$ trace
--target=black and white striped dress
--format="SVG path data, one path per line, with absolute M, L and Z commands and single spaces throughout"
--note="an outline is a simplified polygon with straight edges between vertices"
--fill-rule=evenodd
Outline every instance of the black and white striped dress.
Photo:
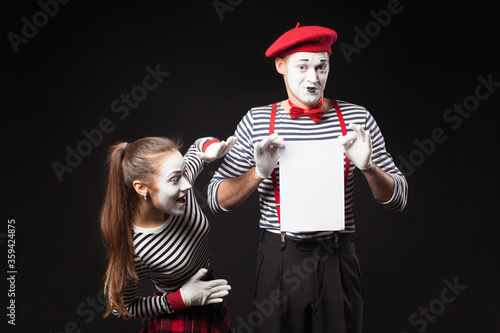
M 218 213 L 224 210 L 217 201 L 217 193 L 219 185 L 224 179 L 237 177 L 245 173 L 255 165 L 254 152 L 254 145 L 269 135 L 269 127 L 272 105 L 252 108 L 243 118 L 238 125 L 234 135 L 239 139 L 234 147 L 226 156 L 222 164 L 212 179 L 209 186 L 209 206 L 214 213 Z M 394 179 L 395 187 L 392 197 L 388 202 L 379 202 L 389 210 L 399 211 L 403 210 L 406 204 L 407 196 L 407 182 L 404 176 L 396 166 L 390 154 L 386 151 L 384 138 L 374 118 L 364 107 L 342 101 L 338 101 L 348 132 L 352 131 L 349 127 L 350 123 L 358 124 L 370 132 L 373 146 L 372 159 L 380 168 L 390 174 Z M 341 135 L 341 127 L 334 107 L 326 112 L 320 122 L 314 123 L 308 116 L 292 119 L 287 111 L 278 103 L 274 132 L 279 134 L 286 141 L 298 141 L 334 139 Z M 279 223 L 276 208 L 272 179 L 268 177 L 258 187 L 261 214 L 259 226 L 272 232 L 279 232 Z M 345 232 L 355 232 L 355 226 L 353 212 L 353 189 L 355 165 L 351 162 L 345 192 Z M 332 233 L 324 232 L 308 232 L 290 235 L 299 238 L 321 237 Z M 328 169 L 327 165 L 318 166 L 318 173 Z M 279 168 L 276 167 L 275 171 L 279 184 Z

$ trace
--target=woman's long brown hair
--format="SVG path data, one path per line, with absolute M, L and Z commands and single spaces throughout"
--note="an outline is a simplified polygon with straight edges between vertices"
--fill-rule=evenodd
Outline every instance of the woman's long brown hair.
M 111 147 L 107 160 L 109 168 L 107 190 L 103 207 L 101 213 L 101 230 L 105 240 L 108 252 L 108 265 L 105 278 L 104 289 L 108 301 L 105 318 L 114 311 L 126 319 L 134 316 L 127 309 L 123 302 L 123 295 L 129 281 L 138 279 L 134 264 L 133 228 L 134 206 L 139 197 L 135 191 L 132 184 L 136 179 L 149 186 L 153 183 L 155 173 L 165 154 L 180 149 L 180 140 L 174 141 L 166 138 L 158 137 L 147 137 L 137 140 L 126 149 L 126 143 L 120 143 Z

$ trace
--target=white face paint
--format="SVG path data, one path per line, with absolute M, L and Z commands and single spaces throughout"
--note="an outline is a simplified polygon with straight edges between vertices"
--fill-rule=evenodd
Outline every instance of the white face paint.
M 191 184 L 187 180 L 184 175 L 184 158 L 180 152 L 175 152 L 164 162 L 160 169 L 158 180 L 158 186 L 159 190 L 158 195 L 158 202 L 161 207 L 166 213 L 174 215 L 181 215 L 184 213 L 186 204 L 186 196 L 191 188 Z
M 323 92 L 325 88 L 329 71 L 328 54 L 325 52 L 299 52 L 288 55 L 287 64 L 285 76 L 288 87 L 292 94 L 300 101 L 308 106 L 312 106 L 320 101 L 323 96 Z

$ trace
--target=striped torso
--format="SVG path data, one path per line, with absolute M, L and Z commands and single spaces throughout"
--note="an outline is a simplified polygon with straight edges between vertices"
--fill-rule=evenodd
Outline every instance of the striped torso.
M 239 123 L 235 132 L 238 141 L 234 148 L 227 154 L 223 163 L 211 181 L 209 188 L 209 206 L 216 213 L 224 211 L 217 201 L 217 188 L 224 179 L 240 176 L 255 166 L 254 153 L 254 145 L 269 135 L 269 126 L 271 114 L 271 105 L 252 108 Z M 363 107 L 342 101 L 338 101 L 339 106 L 348 131 L 350 123 L 360 124 L 371 133 L 373 149 L 372 160 L 383 170 L 389 173 L 395 179 L 395 188 L 393 196 L 390 201 L 381 203 L 389 209 L 399 211 L 403 209 L 406 203 L 407 183 L 403 175 L 396 167 L 391 157 L 386 150 L 384 139 L 376 122 L 370 113 Z M 278 104 L 274 132 L 278 133 L 285 141 L 300 141 L 334 139 L 341 135 L 341 127 L 334 107 L 327 111 L 319 123 L 314 123 L 309 117 L 305 116 L 295 119 L 290 118 L 289 113 Z M 260 227 L 275 232 L 279 231 L 279 225 L 271 176 L 262 182 L 258 187 L 261 215 L 259 223 Z M 345 232 L 354 232 L 355 228 L 353 212 L 353 186 L 355 165 L 351 163 L 345 191 Z M 306 237 L 318 237 L 329 234 L 329 232 L 314 232 L 291 235 L 301 238 Z M 318 166 L 318 170 L 326 170 L 329 166 Z M 279 170 L 278 166 L 275 170 L 279 182 Z

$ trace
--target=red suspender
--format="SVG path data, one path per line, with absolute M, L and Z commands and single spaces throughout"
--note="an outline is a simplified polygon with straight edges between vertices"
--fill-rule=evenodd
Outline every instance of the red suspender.
M 275 171 L 274 169 L 271 175 L 272 176 L 273 186 L 275 197 L 278 219 L 280 222 L 280 199 L 279 188 Z M 332 99 L 332 102 L 335 108 L 339 122 L 341 127 L 342 135 L 346 135 L 347 132 L 344 120 L 339 107 L 337 101 Z M 269 135 L 274 133 L 275 122 L 277 109 L 277 102 L 272 105 L 269 130 Z M 350 160 L 346 155 L 345 157 L 344 187 L 346 187 L 350 166 Z
M 280 199 L 279 188 L 276 175 L 275 170 L 273 170 L 271 175 L 272 177 L 274 193 L 275 195 L 276 207 L 278 219 L 280 222 Z M 272 104 L 272 109 L 270 121 L 269 134 L 270 135 L 274 133 L 275 122 L 277 107 L 277 103 Z
M 340 124 L 342 133 L 342 135 L 346 135 L 348 133 L 347 132 L 344 120 L 339 107 L 337 101 L 332 99 L 331 101 L 333 102 Z M 350 166 L 350 162 L 349 158 L 345 155 L 345 164 L 344 183 L 346 189 Z

